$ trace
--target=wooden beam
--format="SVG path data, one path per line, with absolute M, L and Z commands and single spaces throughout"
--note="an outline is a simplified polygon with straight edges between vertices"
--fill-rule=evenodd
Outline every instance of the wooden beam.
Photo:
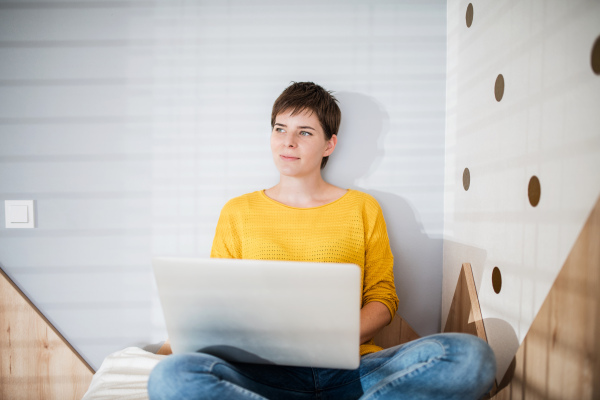
M 461 269 L 453 298 L 444 330 L 444 332 L 459 332 L 472 334 L 479 337 L 487 342 L 487 338 L 483 321 L 472 270 L 470 263 L 464 263 Z
M 454 332 L 471 334 L 478 337 L 487 342 L 487 337 L 484 326 L 479 302 L 471 265 L 470 263 L 463 263 L 459 276 L 444 330 L 444 332 Z M 495 380 L 493 388 L 485 398 L 488 398 L 497 392 L 498 388 L 498 384 Z

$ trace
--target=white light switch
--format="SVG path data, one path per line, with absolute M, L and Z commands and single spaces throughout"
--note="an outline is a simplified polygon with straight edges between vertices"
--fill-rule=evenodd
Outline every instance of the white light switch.
M 35 228 L 34 213 L 34 204 L 33 200 L 5 200 L 5 210 L 6 228 Z
M 10 208 L 10 221 L 14 223 L 27 223 L 28 221 L 28 206 L 24 205 L 12 205 Z

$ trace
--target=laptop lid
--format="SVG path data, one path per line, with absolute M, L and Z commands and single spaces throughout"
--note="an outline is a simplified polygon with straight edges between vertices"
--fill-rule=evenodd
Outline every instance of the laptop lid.
M 154 271 L 172 350 L 176 353 L 201 351 L 230 361 L 297 366 L 349 369 L 358 368 L 359 362 L 361 289 L 360 285 L 361 269 L 353 264 L 225 259 L 153 258 Z

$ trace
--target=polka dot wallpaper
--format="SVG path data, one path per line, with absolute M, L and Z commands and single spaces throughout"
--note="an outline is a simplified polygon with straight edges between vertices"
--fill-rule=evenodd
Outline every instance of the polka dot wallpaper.
M 488 339 L 495 351 L 498 364 L 498 379 L 502 377 L 548 293 L 570 250 L 600 194 L 600 10 L 600 2 L 551 0 L 502 0 L 498 1 L 448 2 L 448 33 L 444 239 L 442 322 L 444 327 L 462 263 L 471 263 Z
M 472 3 L 469 3 L 468 7 L 467 5 L 466 18 L 466 23 L 467 27 L 471 27 L 473 20 L 474 15 L 474 11 Z

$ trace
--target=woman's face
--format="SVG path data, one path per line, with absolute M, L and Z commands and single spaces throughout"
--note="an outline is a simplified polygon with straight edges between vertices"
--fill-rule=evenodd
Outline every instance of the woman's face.
M 316 114 L 308 110 L 291 115 L 291 111 L 284 111 L 276 116 L 271 138 L 271 148 L 275 164 L 281 175 L 299 177 L 308 176 L 316 173 L 320 174 L 320 166 L 323 157 L 330 155 L 333 151 L 337 142 L 337 138 L 334 134 L 331 139 L 327 140 Z

